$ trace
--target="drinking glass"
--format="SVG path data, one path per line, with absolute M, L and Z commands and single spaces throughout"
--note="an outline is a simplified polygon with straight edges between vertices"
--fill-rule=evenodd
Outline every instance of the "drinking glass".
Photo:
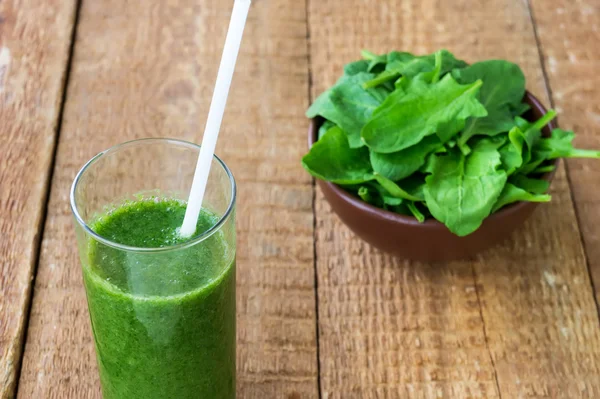
M 95 344 L 102 391 L 105 399 L 204 398 L 235 398 L 236 316 L 235 293 L 235 254 L 236 250 L 235 217 L 236 188 L 234 178 L 225 163 L 215 156 L 212 165 L 203 205 L 203 214 L 212 216 L 211 223 L 189 240 L 152 248 L 123 245 L 97 233 L 97 227 L 105 220 L 119 216 L 121 231 L 130 234 L 144 234 L 155 226 L 155 220 L 132 219 L 136 204 L 157 203 L 186 205 L 200 147 L 187 142 L 168 139 L 142 139 L 118 145 L 95 156 L 79 172 L 72 186 L 70 198 Z

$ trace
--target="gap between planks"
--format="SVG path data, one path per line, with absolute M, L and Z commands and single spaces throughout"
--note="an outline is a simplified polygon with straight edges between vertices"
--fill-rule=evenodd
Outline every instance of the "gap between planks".
M 319 302 L 318 279 L 317 254 L 317 221 L 316 210 L 317 192 L 316 181 L 312 177 L 312 202 L 313 224 L 313 257 L 314 279 L 315 309 L 315 321 L 317 376 L 317 391 L 319 399 L 323 397 L 321 383 L 321 367 L 320 344 L 319 315 Z M 305 0 L 306 35 L 307 55 L 307 73 L 308 79 L 307 96 L 308 104 L 306 104 L 307 108 L 312 104 L 313 100 L 312 92 L 313 88 L 312 63 L 311 56 L 311 44 L 312 37 L 311 33 L 310 10 L 310 0 Z

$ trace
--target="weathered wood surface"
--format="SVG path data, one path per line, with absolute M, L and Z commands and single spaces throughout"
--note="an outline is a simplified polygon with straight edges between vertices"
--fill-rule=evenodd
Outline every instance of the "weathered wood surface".
M 318 192 L 316 204 L 316 262 L 318 278 L 320 373 L 323 398 L 552 397 L 600 397 L 600 338 L 598 317 L 577 222 L 564 171 L 562 166 L 552 187 L 554 198 L 553 204 L 541 206 L 529 222 L 507 242 L 469 262 L 456 262 L 445 265 L 430 265 L 390 258 L 364 244 L 343 226 Z M 487 58 L 505 58 L 521 64 L 527 76 L 529 89 L 548 102 L 533 26 L 527 3 L 513 0 L 469 1 L 382 1 L 378 2 L 325 0 L 310 2 L 309 17 L 313 98 L 336 80 L 344 63 L 356 59 L 362 47 L 381 52 L 398 49 L 420 53 L 446 48 L 469 61 Z M 572 118 L 578 118 L 579 110 L 571 109 Z M 595 190 L 589 186 L 590 198 Z
M 83 2 L 77 32 L 77 38 L 54 174 L 19 391 L 19 398 L 100 398 L 93 344 L 68 201 L 68 189 L 77 170 L 95 153 L 114 144 L 139 137 L 168 136 L 200 141 L 233 1 L 193 0 L 130 2 L 106 0 Z M 254 1 L 221 135 L 218 152 L 234 171 L 239 184 L 238 214 L 238 396 L 242 398 L 317 398 L 317 370 L 313 240 L 312 183 L 298 162 L 305 148 L 303 111 L 308 103 L 308 71 L 305 4 L 294 0 Z
M 42 0 L 27 1 L 9 0 L 0 2 L 0 248 L 0 398 L 14 397 L 29 309 L 32 280 L 38 254 L 40 236 L 45 209 L 51 168 L 69 53 L 74 17 L 74 1 Z
M 361 48 L 384 52 L 395 48 L 420 53 L 446 48 L 469 61 L 502 57 L 521 64 L 528 78 L 528 88 L 560 112 L 560 126 L 577 131 L 581 147 L 600 148 L 597 55 L 600 10 L 593 2 L 525 1 L 358 0 L 254 0 L 218 150 L 238 179 L 238 396 L 245 398 L 325 398 L 600 397 L 600 324 L 586 262 L 598 289 L 600 282 L 600 244 L 597 232 L 597 164 L 592 161 L 568 161 L 572 194 L 562 166 L 552 187 L 553 203 L 541 207 L 512 239 L 472 260 L 447 264 L 422 264 L 386 256 L 357 239 L 331 211 L 318 190 L 315 202 L 316 232 L 313 228 L 313 186 L 298 162 L 305 149 L 305 109 L 309 101 L 335 81 L 345 63 L 357 58 Z M 100 398 L 93 344 L 68 204 L 68 190 L 78 168 L 98 151 L 135 137 L 168 136 L 199 142 L 233 1 L 191 0 L 132 2 L 109 0 L 82 2 L 46 221 L 42 224 L 76 2 L 0 0 L 0 49 L 7 47 L 10 53 L 0 51 L 0 215 L 0 398 L 13 395 L 41 229 L 43 236 L 18 392 L 19 398 Z M 27 169 L 17 162 L 22 153 L 26 154 Z
M 600 3 L 592 1 L 575 1 L 567 2 L 555 0 L 544 1 L 532 0 L 531 4 L 540 47 L 551 92 L 551 99 L 560 116 L 560 126 L 565 129 L 574 130 L 577 134 L 576 144 L 584 148 L 600 148 L 600 75 L 597 70 L 600 63 L 600 55 L 597 50 L 600 39 Z M 568 173 L 590 269 L 597 296 L 600 300 L 600 233 L 598 227 L 600 223 L 600 205 L 598 191 L 598 182 L 600 178 L 600 163 L 587 160 L 568 160 Z

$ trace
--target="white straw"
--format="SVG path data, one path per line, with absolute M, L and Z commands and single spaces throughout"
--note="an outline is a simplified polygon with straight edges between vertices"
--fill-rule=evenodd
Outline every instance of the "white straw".
M 233 75 L 250 6 L 252 0 L 235 0 L 220 66 L 218 73 L 199 156 L 183 223 L 180 232 L 181 237 L 189 237 L 194 234 L 199 216 L 210 170 L 230 88 Z

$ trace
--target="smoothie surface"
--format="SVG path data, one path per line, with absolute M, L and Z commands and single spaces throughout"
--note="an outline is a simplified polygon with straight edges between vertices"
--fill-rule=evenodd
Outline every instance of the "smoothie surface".
M 99 235 L 116 243 L 139 248 L 155 248 L 166 247 L 190 241 L 194 238 L 182 238 L 178 233 L 185 214 L 186 205 L 182 200 L 151 198 L 139 201 L 131 201 L 98 217 L 91 227 Z M 218 222 L 218 217 L 204 210 L 200 213 L 195 236 L 205 232 Z
M 137 296 L 166 296 L 188 292 L 207 284 L 223 273 L 225 263 L 230 262 L 232 249 L 225 243 L 221 232 L 217 232 L 200 243 L 187 248 L 169 250 L 167 248 L 188 242 L 213 227 L 219 220 L 217 216 L 205 210 L 200 213 L 196 232 L 192 238 L 181 238 L 178 232 L 185 214 L 186 204 L 181 201 L 170 199 L 148 199 L 140 201 L 129 202 L 97 218 L 90 227 L 99 235 L 115 243 L 138 248 L 166 248 L 158 253 L 137 253 L 118 249 L 95 242 L 91 242 L 89 251 L 91 271 L 121 290 Z

